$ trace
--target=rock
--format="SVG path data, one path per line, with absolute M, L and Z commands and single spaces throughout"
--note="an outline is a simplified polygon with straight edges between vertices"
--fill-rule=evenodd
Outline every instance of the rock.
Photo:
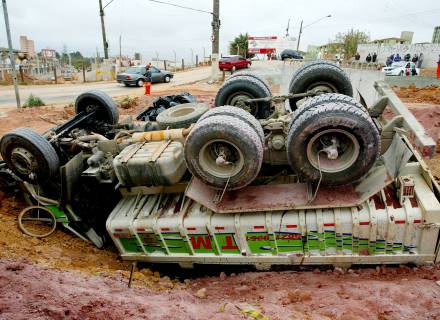
M 353 274 L 356 272 L 352 269 L 349 269 L 348 272 L 349 274 Z
M 207 298 L 206 297 L 206 288 L 202 288 L 200 289 L 196 292 L 195 296 L 201 299 Z
M 318 274 L 322 272 L 321 271 L 319 268 L 315 268 L 313 271 L 314 274 Z
M 190 279 L 184 279 L 184 281 L 183 282 L 187 285 L 189 285 L 191 281 Z
M 146 276 L 153 276 L 153 272 L 149 269 L 147 268 L 145 268 L 140 271 L 142 273 Z
M 436 283 L 439 287 L 440 285 L 440 281 L 436 281 Z
M 334 273 L 338 274 L 342 274 L 341 275 L 345 273 L 344 269 L 343 269 L 339 267 L 335 267 L 334 269 Z
M 155 271 L 153 275 L 155 276 L 153 277 L 160 278 L 160 273 L 156 271 Z
M 227 275 L 223 272 L 221 272 L 219 276 L 220 280 L 224 281 L 227 277 Z

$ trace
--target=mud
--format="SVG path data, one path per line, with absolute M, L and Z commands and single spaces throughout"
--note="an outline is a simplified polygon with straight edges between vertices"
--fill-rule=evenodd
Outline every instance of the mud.
M 308 272 L 250 272 L 237 275 L 220 274 L 219 276 L 186 281 L 185 285 L 160 292 L 136 285 L 136 280 L 132 289 L 127 287 L 126 278 L 121 275 L 114 277 L 104 274 L 89 276 L 78 272 L 53 270 L 24 260 L 15 261 L 0 259 L 0 319 L 245 319 L 239 309 L 249 309 L 257 311 L 272 319 L 437 319 L 440 315 L 440 287 L 436 282 L 440 277 L 439 267 L 430 266 L 419 268 L 403 267 L 350 270 L 346 273 L 342 270 L 322 272 L 318 269 Z

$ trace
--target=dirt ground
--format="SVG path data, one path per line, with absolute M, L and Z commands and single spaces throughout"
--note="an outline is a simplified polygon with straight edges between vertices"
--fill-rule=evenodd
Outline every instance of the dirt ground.
M 35 239 L 22 234 L 16 226 L 16 217 L 25 204 L 19 197 L 0 193 L 0 319 L 213 319 L 253 319 L 244 314 L 243 309 L 255 310 L 272 319 L 440 319 L 440 270 L 440 266 L 411 267 L 407 266 L 364 268 L 344 270 L 296 269 L 267 272 L 242 272 L 247 270 L 225 268 L 226 274 L 215 268 L 201 272 L 198 276 L 187 274 L 176 268 L 157 265 L 152 270 L 142 266 L 134 275 L 134 284 L 132 288 L 127 287 L 129 265 L 119 260 L 115 249 L 100 250 L 60 229 L 47 239 Z M 73 107 L 54 106 L 10 111 L 7 118 L 0 118 L 0 136 L 15 127 L 26 126 L 42 132 L 63 121 L 73 114 Z M 435 139 L 440 139 L 440 105 L 425 100 L 419 101 L 406 101 L 410 109 Z M 155 97 L 141 97 L 133 107 L 119 110 L 123 116 L 135 115 L 149 105 Z M 193 93 L 201 101 L 212 103 L 213 92 L 197 86 L 188 86 L 181 89 Z M 440 153 L 429 162 L 435 175 L 440 178 Z

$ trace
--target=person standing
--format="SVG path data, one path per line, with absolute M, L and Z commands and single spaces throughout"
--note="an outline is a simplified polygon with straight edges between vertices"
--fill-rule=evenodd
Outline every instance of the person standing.
M 146 76 L 146 81 L 151 83 L 152 81 L 151 67 L 152 65 L 150 61 L 146 66 L 146 71 L 145 78 Z
M 371 62 L 372 58 L 370 53 L 369 52 L 366 58 L 366 62 L 369 63 Z
M 401 60 L 401 58 L 399 54 L 397 53 L 394 57 L 394 62 L 400 62 Z
M 358 61 L 360 60 L 360 55 L 358 51 L 355 56 L 355 60 Z
M 415 53 L 412 59 L 412 62 L 416 64 L 417 64 L 418 60 L 418 55 L 416 54 Z
M 420 69 L 422 66 L 422 65 L 424 58 L 423 53 L 420 53 L 418 60 L 417 67 L 418 68 Z
M 372 62 L 375 63 L 377 59 L 377 54 L 375 51 L 372 56 Z
M 440 79 L 440 56 L 439 54 L 439 59 L 437 63 L 437 79 Z

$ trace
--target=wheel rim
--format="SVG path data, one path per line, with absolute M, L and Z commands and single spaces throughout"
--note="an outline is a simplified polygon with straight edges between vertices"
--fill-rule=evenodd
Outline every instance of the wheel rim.
M 165 82 L 169 82 L 170 81 L 170 77 L 168 76 L 165 77 Z
M 234 144 L 228 141 L 221 139 L 216 139 L 208 142 L 202 147 L 199 153 L 199 159 L 200 165 L 204 171 L 213 176 L 227 179 L 236 175 L 241 171 L 244 166 L 244 159 L 243 154 L 239 148 Z
M 245 101 L 249 99 L 253 99 L 254 97 L 250 94 L 246 92 L 236 92 L 227 99 L 226 105 L 234 106 L 239 107 L 244 110 L 254 115 L 256 114 L 257 106 L 255 103 L 247 104 L 245 104 L 241 101 Z
M 56 228 L 56 219 L 52 212 L 45 207 L 37 206 L 32 206 L 23 210 L 20 214 L 18 220 L 19 227 L 22 232 L 30 236 L 41 238 L 46 237 L 53 233 Z
M 175 117 L 173 118 L 185 116 L 195 111 L 195 108 L 193 107 L 185 107 L 177 110 L 175 110 L 170 113 L 170 117 Z
M 10 158 L 12 163 L 14 167 L 19 173 L 23 175 L 28 176 L 32 174 L 38 170 L 38 162 L 32 153 L 26 149 L 21 147 L 15 147 L 11 152 Z
M 141 86 L 139 87 L 143 86 L 144 82 L 145 81 L 139 80 L 138 82 L 138 86 Z
M 307 157 L 312 166 L 323 172 L 330 173 L 335 173 L 343 171 L 349 168 L 354 164 L 358 157 L 360 152 L 360 148 L 358 140 L 350 133 L 344 130 L 338 129 L 330 129 L 318 133 L 312 137 L 307 145 Z
M 332 84 L 328 82 L 320 81 L 322 82 L 318 82 L 314 83 L 307 87 L 306 91 L 311 91 L 313 90 L 325 93 L 338 93 L 338 91 L 336 87 Z

